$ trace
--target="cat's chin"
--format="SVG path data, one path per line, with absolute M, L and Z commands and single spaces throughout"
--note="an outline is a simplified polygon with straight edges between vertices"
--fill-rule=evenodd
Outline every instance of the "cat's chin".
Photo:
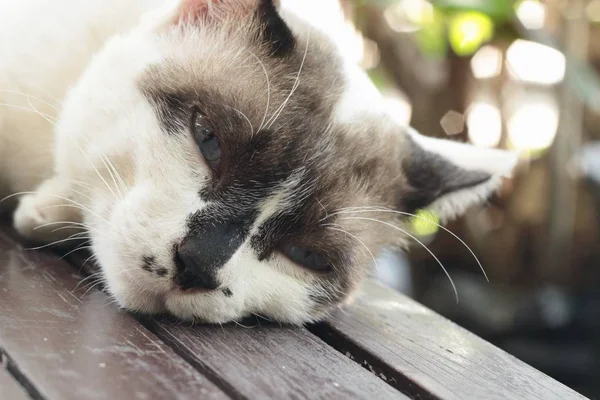
M 165 293 L 159 293 L 148 291 L 138 287 L 129 289 L 121 287 L 120 290 L 109 286 L 108 291 L 120 307 L 131 312 L 150 316 L 167 314 L 178 319 L 193 322 L 209 323 L 214 324 L 231 322 L 242 317 L 242 315 L 234 311 L 235 307 L 228 307 L 222 304 L 218 305 L 214 298 L 215 294 L 203 293 L 189 293 L 183 292 L 178 289 L 169 291 Z
M 130 281 L 122 279 L 115 281 L 109 278 L 107 282 L 107 291 L 119 306 L 128 311 L 148 315 L 167 314 L 178 319 L 193 322 L 220 324 L 240 319 L 245 316 L 240 307 L 235 301 L 225 296 L 222 291 L 184 291 L 175 287 L 157 289 L 155 285 L 142 285 L 134 280 Z
M 227 299 L 219 298 L 218 292 L 198 293 L 188 293 L 177 290 L 171 291 L 165 296 L 165 308 L 168 313 L 178 318 L 189 321 L 217 324 L 225 323 L 240 319 L 245 316 L 236 303 Z

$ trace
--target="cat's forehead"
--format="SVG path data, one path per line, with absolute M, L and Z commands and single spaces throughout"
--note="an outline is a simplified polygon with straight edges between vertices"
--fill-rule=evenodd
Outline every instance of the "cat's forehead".
M 277 126 L 274 122 L 302 124 L 295 116 L 300 116 L 305 112 L 329 114 L 340 98 L 345 75 L 341 60 L 335 48 L 323 34 L 313 28 L 305 27 L 295 37 L 295 46 L 284 54 L 275 54 L 261 41 L 256 39 L 253 25 L 249 24 L 238 29 L 202 29 L 185 32 L 175 30 L 163 36 L 160 44 L 163 61 L 150 67 L 139 81 L 144 92 L 156 98 L 163 96 L 173 96 L 201 101 L 206 108 L 234 107 L 245 114 L 259 128 Z

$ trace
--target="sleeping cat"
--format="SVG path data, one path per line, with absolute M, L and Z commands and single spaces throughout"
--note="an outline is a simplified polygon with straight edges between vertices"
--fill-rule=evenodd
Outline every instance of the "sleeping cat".
M 221 323 L 256 313 L 283 322 L 298 324 L 319 319 L 346 301 L 368 274 L 372 258 L 383 246 L 402 245 L 409 236 L 401 232 L 407 214 L 426 207 L 436 210 L 444 219 L 454 217 L 489 196 L 515 165 L 516 155 L 425 137 L 399 124 L 381 108 L 381 99 L 359 68 L 343 60 L 335 44 L 318 29 L 269 0 L 19 0 L 0 0 L 0 198 L 18 192 L 0 204 L 5 213 L 16 205 L 14 224 L 21 236 L 44 243 L 86 238 L 100 267 L 106 290 L 122 308 L 144 313 L 168 312 L 182 319 Z

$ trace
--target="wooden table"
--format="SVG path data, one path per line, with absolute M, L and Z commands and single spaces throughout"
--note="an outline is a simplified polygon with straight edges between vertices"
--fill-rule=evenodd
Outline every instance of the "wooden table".
M 117 309 L 101 291 L 76 287 L 83 278 L 78 267 L 47 251 L 28 251 L 5 229 L 0 229 L 0 354 L 3 366 L 0 370 L 0 400 L 41 399 L 238 399 L 524 399 L 579 399 L 584 397 L 413 301 L 374 282 L 367 283 L 352 306 L 335 314 L 325 322 L 305 328 L 283 327 L 259 321 L 256 326 L 194 326 L 161 320 L 144 320 Z

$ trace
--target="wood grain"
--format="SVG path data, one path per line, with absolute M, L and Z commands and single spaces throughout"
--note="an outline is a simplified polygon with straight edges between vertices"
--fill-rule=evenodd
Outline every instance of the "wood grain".
M 237 326 L 205 326 L 189 329 L 176 324 L 165 322 L 150 322 L 152 330 L 160 337 L 179 349 L 181 355 L 206 374 L 218 377 L 242 398 L 255 399 L 407 399 L 407 397 L 394 389 L 346 357 L 325 344 L 305 329 L 275 326 L 263 323 L 259 326 L 248 328 Z
M 357 297 L 353 305 L 332 316 L 324 323 L 314 326 L 311 330 L 335 347 L 380 376 L 392 385 L 413 397 L 450 399 L 583 399 L 584 397 L 521 361 L 419 304 L 370 280 Z
M 6 369 L 0 366 L 0 399 L 15 400 L 30 400 L 30 397 L 25 390 L 11 375 Z
M 228 397 L 216 386 L 126 313 L 118 311 L 105 295 L 92 289 L 85 297 L 85 289 L 74 290 L 81 278 L 74 267 L 47 253 L 26 250 L 0 230 L 0 346 L 23 375 L 28 379 L 43 398 L 48 400 L 115 399 L 223 399 Z

